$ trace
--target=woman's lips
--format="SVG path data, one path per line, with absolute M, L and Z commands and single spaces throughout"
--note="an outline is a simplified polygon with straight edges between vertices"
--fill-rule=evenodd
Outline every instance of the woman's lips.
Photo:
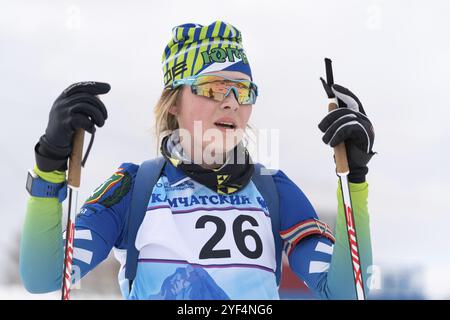
M 225 128 L 231 129 L 235 129 L 237 127 L 236 122 L 233 118 L 229 117 L 221 117 L 214 122 L 215 126 Z

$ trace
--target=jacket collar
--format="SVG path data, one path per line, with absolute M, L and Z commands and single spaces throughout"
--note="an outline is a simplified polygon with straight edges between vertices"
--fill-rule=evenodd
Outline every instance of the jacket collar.
M 171 163 L 168 161 L 166 161 L 163 172 L 167 178 L 169 182 L 172 187 L 191 179 L 191 178 L 186 175 L 182 169 L 176 167 Z

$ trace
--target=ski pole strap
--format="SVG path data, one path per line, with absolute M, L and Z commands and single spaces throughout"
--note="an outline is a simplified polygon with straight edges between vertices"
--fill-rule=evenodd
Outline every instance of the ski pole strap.
M 92 132 L 88 147 L 82 161 L 81 162 L 81 166 L 84 168 L 86 162 L 91 149 L 94 141 L 95 135 L 95 126 Z
M 129 287 L 131 292 L 131 286 L 136 274 L 137 264 L 139 252 L 135 246 L 135 241 L 137 233 L 146 213 L 146 209 L 155 184 L 156 184 L 162 172 L 165 162 L 164 157 L 157 157 L 159 158 L 148 160 L 143 162 L 138 169 L 131 197 L 131 202 L 128 216 L 127 235 L 127 252 L 125 276 L 129 281 Z

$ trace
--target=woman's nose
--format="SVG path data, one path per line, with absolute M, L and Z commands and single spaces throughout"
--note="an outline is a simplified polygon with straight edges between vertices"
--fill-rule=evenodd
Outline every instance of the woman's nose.
M 230 88 L 224 100 L 223 100 L 221 104 L 221 108 L 226 109 L 232 109 L 233 111 L 237 111 L 239 108 L 239 104 L 237 98 L 237 93 L 235 89 L 234 88 Z

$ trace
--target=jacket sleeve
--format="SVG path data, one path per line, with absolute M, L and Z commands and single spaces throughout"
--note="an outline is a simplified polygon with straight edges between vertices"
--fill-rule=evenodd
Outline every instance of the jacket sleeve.
M 138 166 L 126 162 L 108 179 L 97 188 L 85 202 L 75 220 L 74 250 L 73 257 L 73 277 L 77 280 L 81 278 L 107 257 L 113 246 L 118 245 L 122 242 L 123 231 L 133 183 Z M 43 293 L 61 289 L 65 238 L 61 223 L 62 205 L 57 198 L 43 198 L 30 196 L 28 202 L 20 249 L 20 275 L 26 289 L 33 293 Z M 34 171 L 43 179 L 56 183 L 64 181 L 65 173 L 56 171 L 48 173 L 40 171 L 36 166 Z
M 330 297 L 337 299 L 356 299 L 355 285 L 354 284 L 352 259 L 350 253 L 345 216 L 345 211 L 343 206 L 341 190 L 339 183 L 338 184 L 337 196 L 338 202 L 338 211 L 335 231 L 336 235 L 336 242 L 334 248 L 330 269 L 327 278 L 327 283 Z M 362 279 L 364 286 L 366 297 L 369 293 L 370 268 L 372 265 L 372 255 L 368 207 L 368 182 L 362 183 L 349 183 L 358 244 Z
M 297 186 L 282 173 L 275 180 L 278 188 L 282 188 L 280 195 L 280 213 L 282 218 L 281 235 L 284 240 L 290 266 L 300 279 L 304 281 L 317 297 L 325 299 L 355 299 L 356 295 L 353 277 L 353 268 L 349 248 L 344 211 L 342 201 L 340 184 L 337 191 L 338 211 L 335 232 L 335 238 L 328 234 L 329 227 L 322 227 L 323 232 L 311 232 L 304 235 L 305 225 L 304 219 L 310 217 L 317 220 L 317 215 L 306 197 Z M 367 206 L 368 190 L 368 183 L 350 183 L 350 188 L 359 248 L 362 276 L 366 294 L 368 293 L 369 268 L 372 263 L 368 210 Z M 289 195 L 298 200 L 290 200 L 293 207 L 283 207 L 283 193 L 290 189 Z M 284 184 L 279 184 L 280 180 L 284 180 Z M 288 221 L 283 224 L 283 220 Z

